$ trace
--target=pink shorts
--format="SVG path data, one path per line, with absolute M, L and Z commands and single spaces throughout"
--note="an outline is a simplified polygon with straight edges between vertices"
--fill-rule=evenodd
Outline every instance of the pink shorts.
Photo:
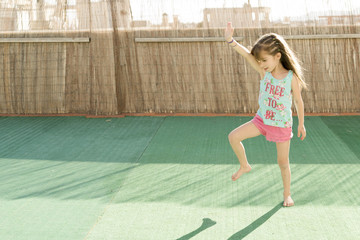
M 252 120 L 252 123 L 258 128 L 262 135 L 264 135 L 268 141 L 277 142 L 284 142 L 289 140 L 293 137 L 292 128 L 284 128 L 266 125 L 263 123 L 263 119 L 257 114 L 256 115 Z

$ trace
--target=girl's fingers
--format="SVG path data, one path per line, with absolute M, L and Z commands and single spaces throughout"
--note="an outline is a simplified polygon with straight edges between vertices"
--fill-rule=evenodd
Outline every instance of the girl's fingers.
M 301 136 L 301 140 L 304 140 L 306 136 L 306 132 L 305 128 L 300 128 L 299 126 L 298 130 L 298 134 L 297 134 L 300 139 Z
M 225 30 L 225 37 L 227 40 L 231 38 L 233 34 L 233 31 L 232 24 L 233 23 L 229 22 L 228 21 L 227 26 Z
M 302 134 L 302 140 L 304 140 L 306 136 L 306 132 L 304 131 Z
M 232 22 L 228 22 L 227 27 L 228 30 L 233 31 Z
M 304 131 L 298 131 L 298 137 L 302 136 L 301 137 L 301 140 L 304 140 L 306 136 L 306 132 Z

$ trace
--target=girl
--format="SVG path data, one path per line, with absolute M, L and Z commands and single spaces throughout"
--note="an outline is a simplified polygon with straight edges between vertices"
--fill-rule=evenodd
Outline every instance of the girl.
M 283 38 L 278 35 L 273 33 L 262 36 L 254 45 L 251 52 L 232 38 L 234 29 L 230 21 L 225 31 L 225 38 L 229 45 L 245 58 L 250 65 L 260 74 L 262 80 L 260 82 L 259 109 L 255 117 L 250 121 L 233 130 L 228 136 L 230 144 L 240 163 L 240 169 L 232 175 L 232 180 L 235 181 L 243 174 L 248 172 L 252 169 L 247 160 L 244 147 L 242 141 L 249 138 L 255 137 L 261 134 L 265 136 L 268 141 L 276 142 L 277 154 L 277 161 L 281 171 L 284 190 L 284 199 L 283 206 L 288 207 L 293 206 L 294 202 L 291 197 L 290 191 L 291 173 L 289 163 L 290 140 L 293 136 L 292 131 L 292 116 L 291 105 L 293 96 L 299 119 L 298 131 L 298 135 L 303 141 L 306 136 L 306 131 L 304 125 L 304 107 L 301 95 L 301 89 L 306 88 L 306 84 L 303 79 L 301 68 L 297 59 Z

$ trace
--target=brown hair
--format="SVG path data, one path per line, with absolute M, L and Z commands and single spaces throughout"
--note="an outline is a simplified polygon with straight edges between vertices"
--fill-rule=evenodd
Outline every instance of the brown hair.
M 281 53 L 280 61 L 284 68 L 288 70 L 292 70 L 298 78 L 300 82 L 300 87 L 306 89 L 307 85 L 304 80 L 302 71 L 302 67 L 300 66 L 299 61 L 284 39 L 284 38 L 279 35 L 274 33 L 270 33 L 263 36 L 257 40 L 250 53 L 258 60 L 261 51 L 265 51 L 269 54 L 273 56 L 279 52 Z

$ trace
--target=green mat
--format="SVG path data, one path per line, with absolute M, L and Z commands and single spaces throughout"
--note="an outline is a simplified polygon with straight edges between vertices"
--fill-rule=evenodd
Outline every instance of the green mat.
M 0 239 L 130 239 L 347 239 L 356 239 L 360 234 L 360 201 L 358 197 L 360 193 L 360 116 L 342 117 L 306 117 L 307 139 L 302 142 L 296 136 L 297 118 L 294 118 L 294 137 L 291 144 L 292 193 L 296 206 L 291 208 L 281 208 L 282 186 L 280 171 L 277 165 L 275 144 L 267 142 L 262 136 L 244 141 L 249 161 L 254 169 L 234 183 L 230 177 L 238 168 L 238 162 L 228 143 L 227 135 L 232 129 L 252 119 L 248 117 L 132 117 L 108 119 L 88 119 L 81 117 L 0 117 L 0 201 L 1 220 L 0 225 Z

